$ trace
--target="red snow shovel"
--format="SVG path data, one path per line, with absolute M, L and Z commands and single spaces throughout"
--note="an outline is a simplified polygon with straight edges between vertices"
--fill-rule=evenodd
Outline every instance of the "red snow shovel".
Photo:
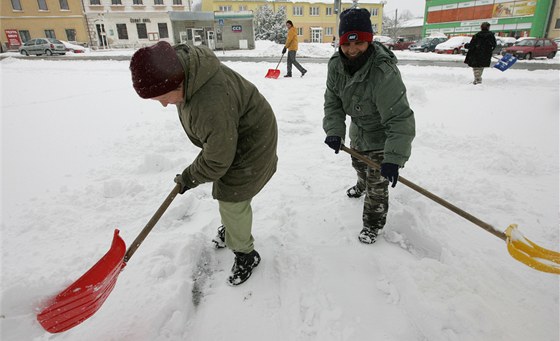
M 281 62 L 284 55 L 284 53 L 283 53 L 275 69 L 269 69 L 265 77 L 266 78 L 270 78 L 277 79 L 280 75 L 280 70 L 278 70 L 278 67 Z
M 102 305 L 115 286 L 118 276 L 129 260 L 180 191 L 181 186 L 177 184 L 138 236 L 127 250 L 125 243 L 119 235 L 119 230 L 115 229 L 112 244 L 108 252 L 91 268 L 81 277 L 51 300 L 48 305 L 37 315 L 37 319 L 44 329 L 51 333 L 57 333 L 65 331 L 79 324 L 94 314 Z

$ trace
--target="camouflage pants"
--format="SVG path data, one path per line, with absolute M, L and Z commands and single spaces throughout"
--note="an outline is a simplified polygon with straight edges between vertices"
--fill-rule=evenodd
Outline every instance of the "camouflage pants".
M 352 165 L 357 173 L 357 188 L 361 191 L 365 191 L 365 196 L 362 219 L 363 219 L 363 226 L 372 228 L 381 229 L 384 227 L 389 206 L 388 187 L 389 182 L 385 178 L 381 176 L 380 171 L 370 168 L 364 162 L 352 157 Z M 360 153 L 380 165 L 383 160 L 383 150 L 376 150 L 378 151 L 360 152 Z
M 479 67 L 473 67 L 474 80 L 473 84 L 478 84 L 482 83 L 482 76 L 484 69 L 485 68 Z

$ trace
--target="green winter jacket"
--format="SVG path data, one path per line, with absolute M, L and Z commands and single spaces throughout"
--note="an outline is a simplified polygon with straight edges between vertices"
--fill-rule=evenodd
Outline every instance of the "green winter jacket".
M 329 62 L 324 107 L 323 129 L 328 136 L 338 136 L 344 139 L 346 134 L 346 114 L 351 117 L 349 136 L 351 140 L 351 147 L 361 151 L 384 150 L 384 162 L 397 164 L 402 167 L 411 155 L 411 143 L 415 135 L 415 122 L 413 112 L 410 108 L 406 95 L 406 90 L 396 65 L 397 60 L 393 53 L 377 42 L 373 42 L 375 51 L 366 63 L 352 76 L 344 70 L 339 53 L 334 53 Z
M 191 142 L 202 149 L 198 156 L 182 173 L 183 178 L 188 187 L 193 188 L 203 183 L 213 182 L 213 197 L 221 201 L 238 202 L 250 199 L 260 191 L 276 171 L 277 163 L 277 124 L 272 108 L 254 85 L 232 70 L 220 63 L 212 51 L 205 47 L 196 47 L 178 44 L 175 48 L 185 71 L 185 87 L 184 102 L 178 106 L 179 118 Z

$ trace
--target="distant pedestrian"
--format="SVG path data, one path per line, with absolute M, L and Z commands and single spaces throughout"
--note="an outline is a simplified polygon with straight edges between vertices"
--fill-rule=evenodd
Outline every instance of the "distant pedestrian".
M 482 84 L 482 75 L 484 68 L 490 66 L 493 51 L 496 46 L 496 40 L 493 32 L 489 31 L 490 25 L 487 21 L 481 24 L 481 31 L 474 35 L 469 43 L 465 44 L 465 46 L 468 50 L 464 63 L 473 68 L 474 79 L 473 84 Z
M 283 77 L 292 77 L 292 65 L 294 65 L 301 73 L 302 78 L 308 71 L 302 67 L 296 59 L 296 55 L 298 48 L 298 44 L 297 31 L 293 24 L 291 20 L 289 20 L 285 23 L 288 29 L 288 33 L 285 45 L 283 49 L 282 54 L 286 53 L 288 50 L 287 67 L 287 74 Z

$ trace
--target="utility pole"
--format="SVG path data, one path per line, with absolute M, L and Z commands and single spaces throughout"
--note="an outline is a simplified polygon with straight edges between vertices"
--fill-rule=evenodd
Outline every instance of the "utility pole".
M 398 9 L 396 9 L 395 12 L 394 26 L 393 35 L 393 39 L 397 40 L 397 27 Z

